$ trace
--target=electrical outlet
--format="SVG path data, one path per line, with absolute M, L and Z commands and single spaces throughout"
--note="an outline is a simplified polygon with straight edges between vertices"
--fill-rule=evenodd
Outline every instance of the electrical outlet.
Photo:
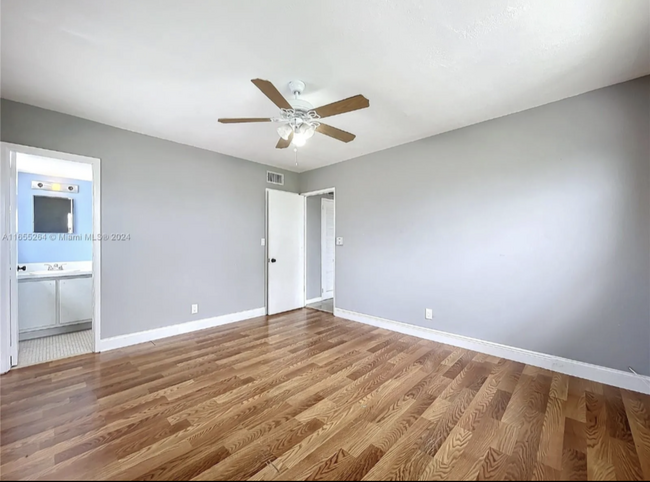
M 425 310 L 425 319 L 432 320 L 433 318 L 433 314 L 432 309 L 428 308 L 427 308 Z
M 198 312 L 198 304 L 192 304 L 191 307 L 191 313 L 193 314 L 197 314 Z
M 261 246 L 265 246 L 265 238 L 261 238 Z

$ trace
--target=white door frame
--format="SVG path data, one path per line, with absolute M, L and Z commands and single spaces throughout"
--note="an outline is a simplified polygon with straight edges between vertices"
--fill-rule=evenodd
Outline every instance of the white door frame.
M 311 196 L 323 195 L 324 194 L 333 193 L 334 197 L 334 222 L 335 238 L 336 236 L 336 199 L 335 188 L 327 188 L 300 194 L 304 197 L 305 207 L 305 223 L 304 221 L 305 230 L 304 237 L 305 235 L 304 266 L 305 277 L 304 286 L 304 304 L 306 307 L 307 301 L 307 198 Z M 334 251 L 335 264 L 334 279 L 334 293 L 332 298 L 334 309 L 336 306 L 336 275 L 337 271 L 336 266 L 336 245 Z M 322 273 L 321 275 L 321 285 L 322 283 Z
M 323 287 L 325 284 L 324 282 L 326 278 L 324 267 L 325 263 L 325 259 L 324 258 L 326 250 L 326 228 L 325 217 L 323 216 L 324 210 L 323 208 L 325 204 L 332 203 L 333 210 L 335 207 L 335 199 L 321 198 L 321 254 L 320 258 L 321 266 L 321 298 L 327 299 L 331 298 L 324 298 L 323 295 L 324 291 Z M 335 238 L 334 236 L 334 252 L 336 251 Z M 332 298 L 333 296 L 333 289 L 332 291 Z M 334 268 L 334 273 L 336 271 Z
M 92 168 L 93 178 L 93 257 L 92 261 L 93 273 L 93 351 L 98 352 L 100 347 L 101 331 L 101 241 L 99 237 L 101 230 L 101 178 L 100 159 L 21 145 L 2 142 L 0 146 L 0 238 L 3 248 L 0 257 L 0 374 L 10 370 L 12 362 L 11 357 L 17 355 L 18 336 L 16 267 L 17 263 L 17 245 L 15 237 L 10 237 L 6 242 L 6 236 L 17 233 L 16 216 L 11 216 L 15 211 L 16 187 L 17 176 L 16 169 L 16 153 L 28 154 L 43 157 L 90 164 Z M 16 358 L 13 363 L 18 363 Z

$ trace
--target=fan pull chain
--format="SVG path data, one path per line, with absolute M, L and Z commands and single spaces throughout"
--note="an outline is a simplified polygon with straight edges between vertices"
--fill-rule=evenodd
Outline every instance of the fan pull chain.
M 298 151 L 297 147 L 294 147 L 295 159 L 295 165 L 298 166 Z

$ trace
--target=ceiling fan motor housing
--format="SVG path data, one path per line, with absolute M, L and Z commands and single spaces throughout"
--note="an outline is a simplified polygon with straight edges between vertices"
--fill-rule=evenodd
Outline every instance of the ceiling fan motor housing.
M 294 80 L 289 82 L 289 86 L 290 90 L 294 95 L 295 96 L 300 96 L 304 90 L 305 88 L 305 83 L 299 80 Z
M 288 101 L 294 110 L 299 111 L 307 112 L 313 110 L 314 108 L 312 104 L 300 98 L 306 86 L 304 82 L 299 80 L 294 80 L 289 82 L 288 86 L 294 97 Z
M 305 111 L 310 111 L 314 109 L 313 105 L 310 103 L 302 99 L 298 98 L 294 99 L 291 99 L 288 101 L 294 110 Z

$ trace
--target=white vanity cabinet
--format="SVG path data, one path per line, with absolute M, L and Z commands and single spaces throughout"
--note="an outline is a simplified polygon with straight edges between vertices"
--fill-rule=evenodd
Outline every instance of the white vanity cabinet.
M 59 324 L 77 323 L 92 319 L 92 292 L 93 286 L 92 277 L 83 277 L 58 280 L 59 286 Z
M 18 279 L 18 313 L 19 339 L 24 340 L 59 334 L 91 328 L 93 313 L 93 283 L 91 274 L 72 276 L 49 276 L 45 279 L 31 278 Z
M 46 328 L 56 325 L 57 318 L 56 299 L 56 280 L 42 280 L 40 281 L 18 282 L 18 301 L 19 327 L 20 331 L 28 331 Z

